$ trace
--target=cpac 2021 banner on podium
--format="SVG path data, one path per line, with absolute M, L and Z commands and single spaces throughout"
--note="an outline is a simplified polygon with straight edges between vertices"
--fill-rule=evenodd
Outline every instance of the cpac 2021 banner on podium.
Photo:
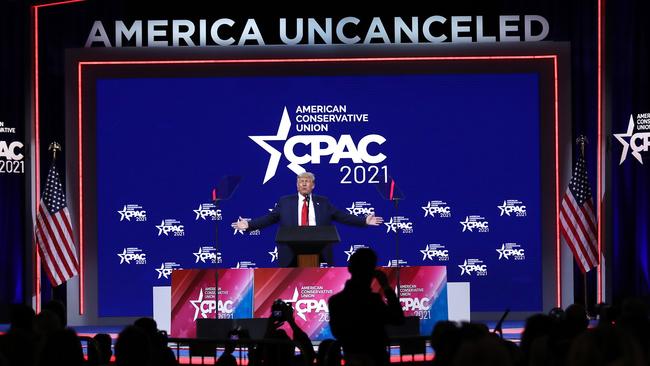
M 542 311 L 540 132 L 541 127 L 539 74 L 532 72 L 494 72 L 442 73 L 413 64 L 395 61 L 379 65 L 368 62 L 349 70 L 344 62 L 333 65 L 306 64 L 238 66 L 236 74 L 154 76 L 122 78 L 101 77 L 96 80 L 96 144 L 98 269 L 98 316 L 143 316 L 152 314 L 151 287 L 170 285 L 172 269 L 211 268 L 274 268 L 287 251 L 274 243 L 276 228 L 247 232 L 233 230 L 229 225 L 240 217 L 251 218 L 266 214 L 281 196 L 295 192 L 296 173 L 305 170 L 316 173 L 315 193 L 327 196 L 340 209 L 359 216 L 374 213 L 386 219 L 380 227 L 360 228 L 337 225 L 342 242 L 334 246 L 334 266 L 344 267 L 355 248 L 366 246 L 376 250 L 381 265 L 446 266 L 449 281 L 472 283 L 471 311 Z M 241 175 L 241 182 L 229 200 L 220 202 L 218 208 L 211 200 L 212 189 L 224 175 Z M 397 209 L 374 186 L 393 177 L 404 196 Z M 215 225 L 219 225 L 219 242 L 215 241 Z M 128 298 L 132 306 L 120 306 Z
M 332 338 L 329 323 L 328 298 L 334 294 L 342 290 L 349 276 L 347 268 L 333 267 L 331 268 L 285 268 L 229 269 L 219 270 L 219 299 L 215 300 L 215 270 L 175 270 L 172 274 L 172 300 L 171 335 L 175 337 L 191 338 L 196 336 L 196 320 L 200 318 L 240 319 L 247 318 L 270 318 L 271 306 L 276 299 L 281 299 L 293 307 L 296 322 L 312 340 L 320 340 Z M 425 267 L 405 267 L 400 269 L 400 301 L 406 316 L 417 316 L 420 320 L 420 334 L 429 335 L 436 321 L 447 319 L 448 310 L 447 306 L 446 271 L 445 266 L 429 266 Z M 381 268 L 387 275 L 391 286 L 397 287 L 397 268 Z M 289 334 L 291 334 L 290 327 L 284 326 Z

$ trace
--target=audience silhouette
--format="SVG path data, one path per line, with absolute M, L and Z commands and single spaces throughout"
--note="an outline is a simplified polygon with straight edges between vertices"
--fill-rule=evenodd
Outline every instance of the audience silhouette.
M 575 304 L 564 309 L 554 308 L 547 314 L 535 314 L 527 319 L 519 347 L 490 330 L 484 324 L 441 321 L 434 325 L 430 339 L 435 356 L 431 364 L 435 366 L 598 366 L 615 365 L 650 366 L 650 310 L 647 302 L 640 299 L 626 299 L 619 308 L 602 304 L 595 307 L 599 315 L 599 322 L 591 327 L 584 306 Z M 399 324 L 404 318 L 400 304 L 385 275 L 376 270 L 376 255 L 370 249 L 360 249 L 350 258 L 349 269 L 351 276 L 344 289 L 329 299 L 330 327 L 337 340 L 329 339 L 320 343 L 317 356 L 308 335 L 295 323 L 292 307 L 281 301 L 277 304 L 282 311 L 279 316 L 273 314 L 269 319 L 264 341 L 249 349 L 249 365 L 282 365 L 295 366 L 306 365 L 339 366 L 342 361 L 342 349 L 346 366 L 387 365 L 389 361 L 388 339 L 384 326 L 388 324 Z M 0 336 L 0 366 L 75 366 L 79 365 L 100 366 L 111 364 L 111 337 L 107 334 L 98 334 L 87 342 L 87 361 L 85 361 L 81 342 L 74 330 L 65 327 L 65 308 L 54 302 L 37 315 L 27 305 L 11 305 L 9 332 Z M 140 318 L 121 332 L 115 345 L 115 364 L 122 366 L 156 366 L 177 365 L 176 356 L 167 345 L 167 335 L 158 329 L 155 320 L 148 318 Z M 238 335 L 247 339 L 245 330 L 238 330 L 226 345 L 225 351 L 214 364 L 226 366 L 237 366 L 237 360 L 233 355 Z M 383 296 L 370 290 L 374 278 L 383 289 Z M 293 341 L 281 327 L 284 323 L 288 323 L 293 333 Z M 301 354 L 294 354 L 297 346 Z
M 347 365 L 357 364 L 362 365 L 385 365 L 389 363 L 389 355 L 387 351 L 388 337 L 385 328 L 386 324 L 400 324 L 404 322 L 404 315 L 398 299 L 394 291 L 390 286 L 384 273 L 376 269 L 377 257 L 373 250 L 368 248 L 360 248 L 350 257 L 348 268 L 351 278 L 347 281 L 343 290 L 329 298 L 330 326 L 332 333 L 341 344 Z M 383 290 L 386 303 L 380 294 L 371 291 L 371 285 L 373 279 L 377 280 Z

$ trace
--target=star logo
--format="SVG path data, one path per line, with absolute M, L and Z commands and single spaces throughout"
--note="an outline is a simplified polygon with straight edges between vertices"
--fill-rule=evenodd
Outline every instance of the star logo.
M 158 278 L 156 279 L 160 279 L 162 277 L 168 279 L 169 274 L 171 271 L 170 269 L 166 269 L 164 265 L 164 263 L 162 263 L 160 268 L 158 268 L 154 269 L 158 272 Z
M 419 251 L 423 254 L 423 256 L 422 260 L 429 259 L 429 260 L 433 260 L 435 256 L 435 250 L 428 245 L 426 245 L 425 249 Z
M 353 247 L 354 246 L 350 246 L 350 249 L 346 251 L 343 252 L 347 255 L 347 261 L 349 261 L 352 254 L 356 251 Z
M 355 208 L 355 202 L 353 202 L 351 207 L 347 208 L 346 208 L 349 212 L 350 214 L 354 214 Z
M 432 208 L 430 201 L 427 205 L 428 206 L 421 206 L 421 207 L 424 211 L 425 212 L 424 217 L 427 217 L 429 215 L 433 217 L 434 217 L 434 215 L 431 209 Z
M 203 289 L 201 289 L 200 292 L 198 299 L 194 300 L 190 300 L 191 305 L 195 308 L 194 320 L 196 320 L 200 314 L 202 318 L 207 318 L 207 315 L 201 310 L 201 306 L 203 301 Z
M 127 207 L 128 206 L 124 205 L 122 210 L 120 210 L 117 212 L 121 215 L 120 220 L 121 221 L 122 221 L 126 218 L 129 222 L 131 218 L 126 216 L 127 211 Z
M 470 224 L 469 217 L 466 217 L 466 219 L 467 220 L 459 222 L 463 225 L 463 229 L 462 232 L 465 232 L 467 230 L 472 231 L 472 227 L 471 229 Z
M 509 216 L 510 216 L 510 212 L 508 211 L 506 211 L 507 204 L 505 200 L 504 200 L 502 205 L 501 206 L 497 206 L 500 210 L 500 216 L 503 216 L 505 214 Z
M 125 261 L 128 264 L 130 264 L 130 260 L 127 258 L 126 257 L 127 255 L 126 248 L 125 248 L 122 253 L 120 253 L 116 254 L 120 257 L 120 264 L 124 263 Z
M 271 262 L 278 260 L 278 251 L 277 246 L 275 246 L 273 251 L 267 253 L 271 255 Z
M 155 227 L 159 230 L 158 235 L 159 237 L 164 231 L 165 235 L 168 235 L 167 231 L 165 229 L 166 226 L 164 220 L 162 220 L 160 225 L 156 225 Z
M 508 259 L 508 255 L 505 253 L 506 249 L 505 248 L 505 244 L 502 244 L 501 248 L 496 250 L 499 254 L 499 260 L 503 258 L 504 256 L 507 260 Z
M 637 135 L 648 135 L 646 134 L 633 134 L 634 128 L 634 124 L 633 115 L 630 115 L 630 119 L 628 124 L 628 128 L 626 133 L 614 134 L 617 140 L 623 145 L 623 149 L 619 163 L 620 166 L 626 159 L 628 151 L 631 143 L 633 139 L 635 139 Z M 642 158 L 639 152 L 642 149 L 638 149 L 633 146 L 632 149 L 633 150 L 631 154 L 642 164 L 643 164 Z M 625 141 L 627 137 L 630 141 Z
M 462 265 L 458 265 L 461 270 L 461 276 L 466 273 L 469 274 L 470 274 L 469 267 L 467 263 L 467 261 L 466 259 Z
M 270 145 L 267 141 L 286 141 L 291 125 L 291 121 L 288 114 L 286 106 L 285 106 L 276 135 L 266 136 L 250 136 L 248 137 L 270 154 L 269 160 L 265 174 L 263 185 L 275 176 L 280 160 L 282 153 Z M 288 167 L 297 174 L 299 174 L 305 171 L 302 167 L 292 162 Z

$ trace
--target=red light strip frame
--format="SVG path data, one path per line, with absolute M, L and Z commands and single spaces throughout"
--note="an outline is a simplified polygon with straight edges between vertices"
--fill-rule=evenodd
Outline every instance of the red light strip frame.
M 33 57 L 32 64 L 32 77 L 33 81 L 32 90 L 32 100 L 33 132 L 34 140 L 34 172 L 33 176 L 34 182 L 34 212 L 37 212 L 40 204 L 40 100 L 39 91 L 40 87 L 39 70 L 39 24 L 38 19 L 39 9 L 44 8 L 82 2 L 86 0 L 67 0 L 55 2 L 33 5 L 30 12 L 32 17 L 32 53 Z M 41 306 L 41 271 L 40 256 L 38 248 L 34 248 L 34 290 L 36 307 L 35 311 L 39 314 Z
M 80 262 L 80 314 L 83 314 L 84 294 L 84 278 L 83 271 L 84 233 L 83 214 L 84 210 L 83 189 L 83 108 L 83 76 L 85 67 L 115 65 L 196 65 L 219 64 L 263 64 L 286 63 L 328 63 L 351 62 L 388 62 L 395 61 L 406 62 L 431 61 L 520 60 L 530 60 L 539 59 L 551 61 L 553 66 L 554 104 L 555 182 L 555 231 L 556 301 L 556 306 L 560 307 L 562 303 L 561 284 L 561 250 L 559 216 L 559 190 L 559 99 L 558 54 L 545 54 L 544 55 L 500 56 L 434 56 L 412 57 L 383 57 L 369 58 L 365 57 L 349 58 L 292 58 L 284 59 L 280 58 L 258 59 L 210 59 L 178 60 L 130 60 L 108 61 L 77 61 L 77 106 L 78 160 L 79 178 L 78 185 L 79 209 L 78 226 L 80 231 L 79 240 Z

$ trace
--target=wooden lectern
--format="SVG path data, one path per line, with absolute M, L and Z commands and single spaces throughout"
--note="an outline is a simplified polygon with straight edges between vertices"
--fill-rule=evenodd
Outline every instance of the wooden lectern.
M 281 226 L 276 235 L 275 242 L 288 245 L 296 259 L 297 267 L 319 267 L 321 251 L 329 244 L 340 242 L 340 238 L 336 227 L 332 226 L 297 226 L 293 227 L 285 226 Z

